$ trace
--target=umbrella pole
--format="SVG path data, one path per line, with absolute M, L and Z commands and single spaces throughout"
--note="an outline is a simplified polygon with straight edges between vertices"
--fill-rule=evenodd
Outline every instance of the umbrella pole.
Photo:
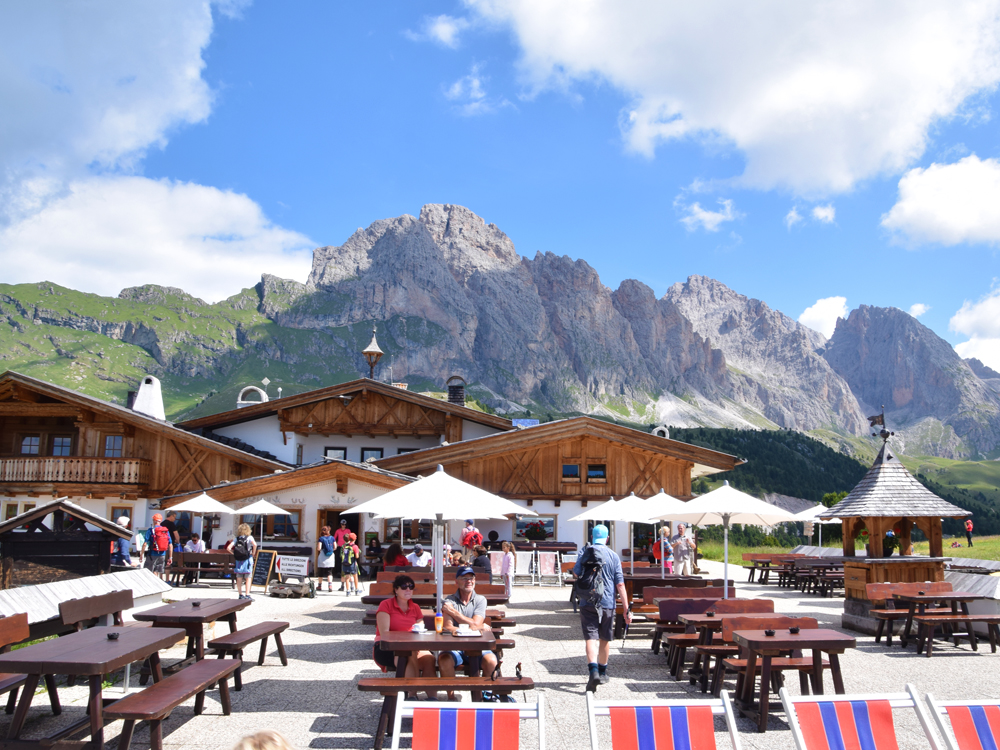
M 436 595 L 437 605 L 435 613 L 442 612 L 443 596 L 443 566 L 442 562 L 443 550 L 443 514 L 437 514 L 434 528 L 435 532 L 434 550 L 436 569 Z
M 628 523 L 628 535 L 630 559 L 630 575 L 634 575 L 634 561 L 635 553 L 633 541 L 632 528 L 632 523 L 630 520 Z
M 661 524 L 659 535 L 656 543 L 660 546 L 660 550 L 661 554 L 660 556 L 661 564 L 661 580 L 665 575 L 665 550 L 663 546 L 663 533 L 664 525 Z
M 724 532 L 724 570 L 723 589 L 724 593 L 723 598 L 728 600 L 728 542 L 729 520 L 728 516 L 724 516 L 724 522 L 723 526 Z
M 818 529 L 819 547 L 822 548 L 822 523 L 817 523 Z

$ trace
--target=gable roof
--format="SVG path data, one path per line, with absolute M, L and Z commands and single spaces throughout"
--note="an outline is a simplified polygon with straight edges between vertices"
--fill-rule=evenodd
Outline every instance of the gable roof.
M 160 500 L 160 509 L 166 509 L 207 491 L 214 499 L 224 503 L 295 487 L 329 481 L 345 473 L 350 478 L 391 489 L 395 489 L 416 480 L 410 476 L 389 471 L 368 463 L 361 463 L 331 458 L 321 462 L 261 476 L 219 484 L 204 489 L 166 497 Z
M 314 402 L 358 393 L 365 390 L 379 393 L 385 396 L 409 402 L 501 430 L 512 430 L 512 424 L 510 420 L 475 410 L 467 407 L 400 388 L 367 378 L 347 382 L 236 409 L 177 423 L 184 430 L 214 429 L 250 421 L 263 417 L 275 415 L 279 411 Z
M 944 500 L 929 490 L 911 475 L 892 450 L 884 443 L 872 467 L 850 493 L 836 505 L 820 515 L 820 518 L 878 517 L 946 517 L 957 518 L 972 514 Z
M 452 444 L 442 445 L 381 459 L 376 462 L 380 467 L 406 473 L 432 469 L 438 463 L 446 464 L 543 445 L 558 440 L 576 438 L 599 438 L 683 460 L 693 462 L 692 478 L 734 469 L 747 461 L 731 455 L 655 435 L 642 431 L 587 416 L 581 416 L 540 424 L 535 426 L 467 440 Z
M 16 392 L 18 386 L 23 386 L 27 389 L 55 400 L 75 405 L 83 409 L 112 415 L 114 420 L 151 432 L 164 435 L 171 439 L 230 457 L 244 463 L 268 470 L 283 469 L 288 465 L 282 462 L 230 446 L 176 427 L 172 423 L 149 416 L 118 405 L 12 371 L 0 373 L 0 405 L 6 392 Z
M 0 524 L 0 535 L 14 530 L 39 518 L 43 518 L 57 510 L 63 510 L 66 514 L 82 520 L 91 525 L 96 526 L 102 530 L 123 539 L 131 539 L 132 531 L 121 526 L 114 522 L 105 519 L 65 499 L 58 499 L 25 512 Z

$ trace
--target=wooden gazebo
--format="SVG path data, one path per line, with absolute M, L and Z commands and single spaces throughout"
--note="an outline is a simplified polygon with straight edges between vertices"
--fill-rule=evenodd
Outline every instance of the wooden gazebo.
M 131 532 L 115 523 L 102 518 L 67 500 L 62 499 L 35 508 L 12 518 L 0 524 L 0 556 L 2 563 L 0 570 L 0 588 L 5 589 L 20 586 L 66 580 L 110 572 L 110 543 L 119 539 L 131 539 Z
M 845 626 L 863 630 L 861 619 L 866 618 L 870 605 L 866 592 L 866 583 L 877 583 L 940 581 L 944 579 L 944 567 L 949 558 L 943 557 L 942 517 L 961 518 L 971 514 L 946 501 L 927 489 L 911 475 L 888 445 L 888 434 L 883 430 L 884 443 L 872 467 L 858 484 L 842 501 L 819 516 L 823 518 L 838 518 L 842 519 L 845 584 Z M 922 531 L 929 540 L 929 556 L 913 556 L 911 534 L 914 526 Z M 899 541 L 899 556 L 884 557 L 883 542 L 886 532 L 892 530 Z M 855 538 L 865 529 L 869 537 L 867 557 L 856 557 Z

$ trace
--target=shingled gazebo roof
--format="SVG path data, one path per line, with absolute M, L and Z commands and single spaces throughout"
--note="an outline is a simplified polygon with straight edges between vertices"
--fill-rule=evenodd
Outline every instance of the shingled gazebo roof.
M 910 474 L 885 442 L 871 469 L 847 496 L 835 506 L 820 514 L 819 518 L 882 517 L 963 517 L 972 514 L 944 500 L 929 490 Z

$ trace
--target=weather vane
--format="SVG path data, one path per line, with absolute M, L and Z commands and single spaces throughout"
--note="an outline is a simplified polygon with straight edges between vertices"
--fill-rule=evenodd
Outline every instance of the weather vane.
M 880 406 L 882 410 L 881 414 L 867 417 L 871 427 L 880 426 L 883 428 L 877 433 L 873 432 L 872 437 L 881 437 L 885 443 L 888 441 L 889 437 L 894 436 L 894 432 L 890 432 L 886 430 L 884 414 L 884 405 Z

